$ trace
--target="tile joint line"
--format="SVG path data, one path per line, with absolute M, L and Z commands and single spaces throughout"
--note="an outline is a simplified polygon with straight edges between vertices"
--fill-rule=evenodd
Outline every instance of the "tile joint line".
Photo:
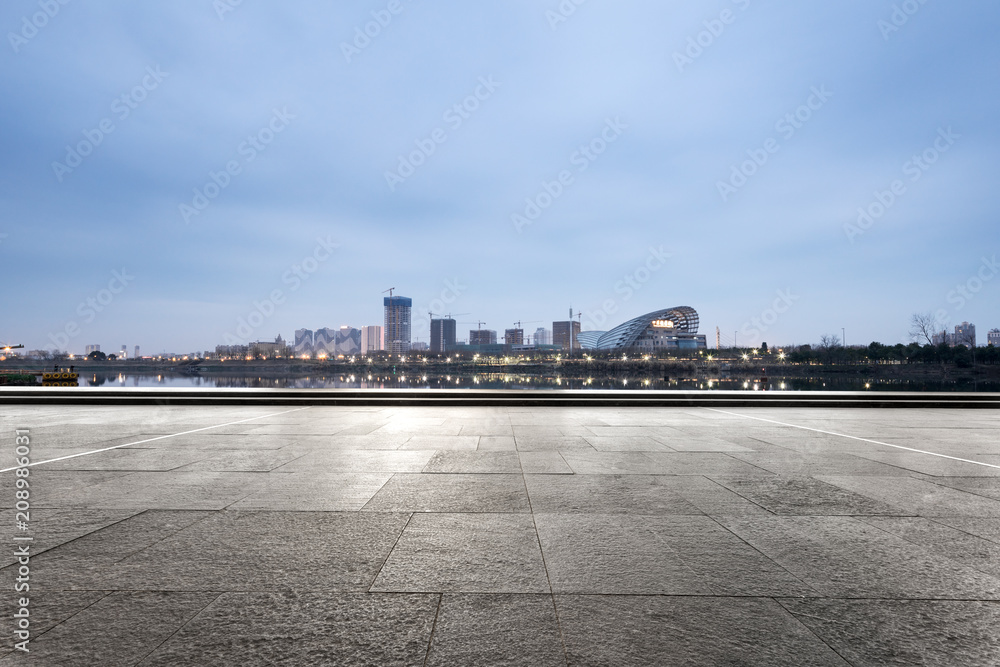
M 263 418 L 276 416 L 302 410 L 309 409 L 309 406 L 280 412 L 268 414 L 216 425 L 191 430 L 177 433 L 164 435 L 142 440 L 96 450 L 78 453 L 47 460 L 33 462 L 24 467 L 32 467 L 40 465 L 103 452 L 159 440 L 237 424 Z M 10 472 L 18 469 L 20 467 L 16 466 L 0 470 L 0 473 Z
M 996 465 L 937 453 L 879 441 L 808 427 L 747 415 L 731 412 L 714 408 L 705 408 L 706 410 L 743 418 L 756 420 L 809 431 L 851 439 L 904 450 L 973 464 L 992 468 L 1000 469 L 1000 465 Z

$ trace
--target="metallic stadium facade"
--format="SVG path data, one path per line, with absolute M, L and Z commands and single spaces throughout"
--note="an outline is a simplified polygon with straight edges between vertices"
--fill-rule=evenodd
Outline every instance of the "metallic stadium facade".
M 699 325 L 699 316 L 693 308 L 686 306 L 680 306 L 655 311 L 630 320 L 608 331 L 588 331 L 579 333 L 578 340 L 582 349 L 604 351 L 637 351 L 652 352 L 675 349 L 703 349 L 707 347 L 705 336 L 697 333 Z

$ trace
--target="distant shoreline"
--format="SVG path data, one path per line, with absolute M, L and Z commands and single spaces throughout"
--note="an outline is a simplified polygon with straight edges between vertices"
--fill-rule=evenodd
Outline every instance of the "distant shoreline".
M 0 360 L 0 371 L 21 371 L 50 372 L 57 366 L 68 370 L 71 364 L 78 373 L 172 374 L 195 377 L 232 376 L 303 377 L 317 374 L 404 373 L 428 372 L 467 375 L 487 373 L 507 373 L 521 375 L 558 375 L 575 378 L 594 376 L 609 377 L 643 375 L 683 379 L 727 377 L 736 378 L 754 378 L 762 375 L 789 378 L 846 377 L 935 381 L 1000 380 L 1000 366 L 980 364 L 962 369 L 955 364 L 908 363 L 902 364 L 853 363 L 849 364 L 809 364 L 760 359 L 748 361 L 700 361 L 657 359 L 647 361 L 637 358 L 631 360 L 574 358 L 557 361 L 541 359 L 500 363 L 494 359 L 483 361 L 410 360 L 406 362 L 379 360 L 363 363 L 340 360 L 291 360 L 221 361 L 213 360 L 165 361 L 102 361 L 76 360 L 48 361 L 19 359 Z

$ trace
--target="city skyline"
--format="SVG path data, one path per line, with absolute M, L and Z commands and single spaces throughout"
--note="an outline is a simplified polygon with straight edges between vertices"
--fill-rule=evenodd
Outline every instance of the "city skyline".
M 564 322 L 569 308 L 582 313 L 582 331 L 601 330 L 668 304 L 687 303 L 698 310 L 709 341 L 719 326 L 724 344 L 804 344 L 846 331 L 847 344 L 908 342 L 912 313 L 939 313 L 945 330 L 968 320 L 985 332 L 1000 324 L 992 173 L 1000 145 L 996 5 L 851 0 L 833 5 L 723 0 L 713 4 L 636 1 L 611 4 L 512 1 L 501 6 L 400 2 L 391 13 L 385 0 L 325 8 L 294 0 L 279 6 L 181 1 L 164 6 L 126 5 L 110 10 L 71 2 L 38 20 L 38 2 L 0 6 L 5 39 L 0 118 L 8 140 L 0 162 L 0 260 L 16 282 L 0 297 L 5 316 L 0 343 L 75 350 L 101 340 L 109 351 L 137 341 L 145 352 L 199 350 L 226 339 L 265 340 L 334 319 L 361 327 L 385 322 L 376 302 L 389 287 L 413 299 L 413 340 L 429 340 L 427 313 L 456 313 L 460 333 L 479 320 L 500 333 L 521 322 Z

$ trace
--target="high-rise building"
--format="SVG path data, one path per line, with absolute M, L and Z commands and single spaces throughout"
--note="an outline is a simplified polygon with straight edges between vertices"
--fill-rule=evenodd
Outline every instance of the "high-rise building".
M 419 341 L 411 343 L 411 351 L 426 351 L 430 348 L 427 343 Z
M 324 327 L 315 331 L 313 341 L 313 352 L 315 357 L 332 357 L 336 355 L 336 339 L 337 331 L 329 328 Z
M 133 358 L 136 359 L 140 359 L 140 346 L 135 344 L 134 349 L 134 353 Z
M 93 352 L 100 352 L 100 344 L 91 344 L 85 346 L 85 355 L 88 355 Z
M 992 345 L 995 347 L 1000 347 L 1000 329 L 994 328 L 988 332 L 987 337 L 987 341 L 988 345 Z
M 497 332 L 494 330 L 480 330 L 470 330 L 469 339 L 469 345 L 493 345 L 497 343 Z
M 382 327 L 378 325 L 371 325 L 367 326 L 363 326 L 361 330 L 361 354 L 366 354 L 370 352 L 384 349 L 382 337 Z
M 303 328 L 295 331 L 293 349 L 295 356 L 311 356 L 313 352 L 313 331 L 308 329 Z
M 976 346 L 976 330 L 975 325 L 967 322 L 962 322 L 964 323 L 954 326 L 954 333 L 950 333 L 943 331 L 932 336 L 931 342 L 935 345 L 945 344 L 952 347 L 962 345 L 971 348 Z
M 384 297 L 385 321 L 385 347 L 390 353 L 399 354 L 409 352 L 411 343 L 411 319 L 412 299 L 398 296 Z
M 345 325 L 340 328 L 336 335 L 335 342 L 335 350 L 337 355 L 352 356 L 361 353 L 361 330 Z
M 120 349 L 120 353 L 119 358 L 122 359 L 126 359 L 127 357 L 127 345 L 123 344 L 122 344 Z
M 565 321 L 553 322 L 552 337 L 553 344 L 559 346 L 565 350 L 569 350 L 580 351 L 580 346 L 578 336 L 580 332 L 580 322 L 575 320 Z
M 524 341 L 524 332 L 522 328 L 505 329 L 504 343 L 508 345 L 523 345 Z
M 967 322 L 964 322 L 955 326 L 955 331 L 954 336 L 955 338 L 954 345 L 964 345 L 970 348 L 976 347 L 976 330 L 975 325 Z
M 444 352 L 455 345 L 457 332 L 456 327 L 456 321 L 453 319 L 432 319 L 430 330 L 430 351 L 439 353 Z
M 533 336 L 533 343 L 536 345 L 548 345 L 552 344 L 552 332 L 544 327 L 538 327 Z

